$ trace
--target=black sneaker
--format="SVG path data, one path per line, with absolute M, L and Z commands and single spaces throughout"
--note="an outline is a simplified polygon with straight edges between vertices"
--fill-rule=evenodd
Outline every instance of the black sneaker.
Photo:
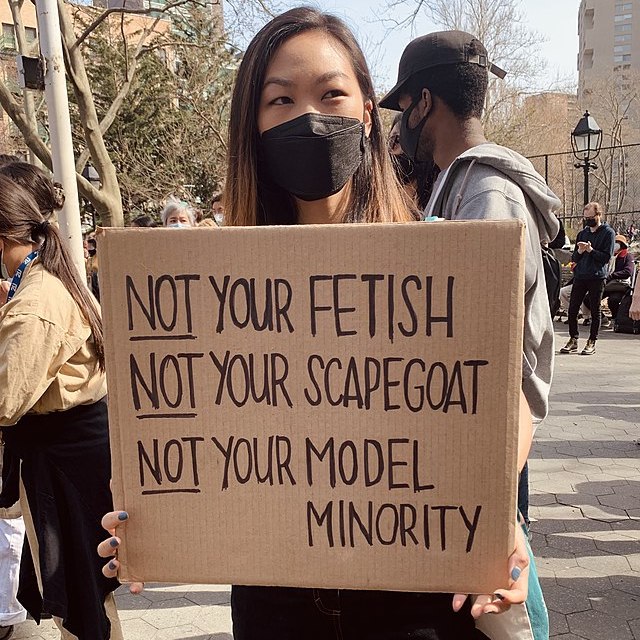
M 581 355 L 591 355 L 595 354 L 596 346 L 596 341 L 594 340 L 589 339 L 581 353 Z
M 583 326 L 590 326 L 591 322 L 591 318 L 585 318 L 583 321 Z
M 577 353 L 578 349 L 578 343 L 576 338 L 570 338 L 566 345 L 560 349 L 560 353 Z

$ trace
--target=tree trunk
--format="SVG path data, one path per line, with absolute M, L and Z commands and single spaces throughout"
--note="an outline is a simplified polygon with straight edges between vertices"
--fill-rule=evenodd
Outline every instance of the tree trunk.
M 73 24 L 64 1 L 59 0 L 60 24 L 67 66 L 68 75 L 75 93 L 81 121 L 92 162 L 100 177 L 102 185 L 99 199 L 90 198 L 105 226 L 124 226 L 124 219 L 119 185 L 115 169 L 105 145 L 82 55 L 79 48 L 69 46 L 75 42 L 75 35 Z

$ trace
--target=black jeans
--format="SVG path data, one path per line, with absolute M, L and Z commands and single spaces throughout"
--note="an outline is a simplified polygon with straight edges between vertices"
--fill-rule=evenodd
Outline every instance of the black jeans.
M 608 295 L 607 300 L 608 306 L 611 313 L 611 317 L 615 320 L 621 303 L 625 293 L 621 292 L 613 292 Z
M 587 293 L 589 297 L 589 307 L 591 311 L 590 340 L 597 340 L 599 330 L 601 321 L 601 302 L 605 283 L 605 279 L 574 279 L 571 294 L 568 313 L 569 327 L 569 333 L 571 338 L 579 338 L 578 321 L 578 314 L 580 307 Z
M 458 614 L 451 609 L 452 594 L 405 593 L 382 591 L 365 591 L 233 586 L 231 599 L 234 640 L 486 640 L 486 636 L 476 629 L 468 601 Z
M 528 469 L 528 462 L 526 462 L 519 476 L 518 489 L 518 510 L 524 519 L 528 527 L 530 523 L 529 518 L 529 492 Z

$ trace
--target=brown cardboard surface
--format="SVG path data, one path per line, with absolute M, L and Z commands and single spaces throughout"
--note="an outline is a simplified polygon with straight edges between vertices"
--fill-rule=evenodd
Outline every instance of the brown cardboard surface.
M 130 513 L 120 553 L 123 580 L 489 593 L 507 583 L 507 559 L 513 547 L 517 477 L 516 468 L 523 309 L 523 226 L 517 222 L 473 222 L 203 229 L 103 230 L 99 235 L 100 273 L 107 356 L 114 504 Z

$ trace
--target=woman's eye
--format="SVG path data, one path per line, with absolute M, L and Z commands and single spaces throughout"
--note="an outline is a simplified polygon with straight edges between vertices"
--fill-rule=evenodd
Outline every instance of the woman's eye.
M 269 104 L 280 105 L 289 104 L 294 103 L 292 99 L 286 96 L 281 96 L 271 100 Z
M 328 98 L 330 99 L 340 97 L 346 95 L 345 92 L 339 89 L 335 89 L 329 91 L 324 94 L 323 99 Z

